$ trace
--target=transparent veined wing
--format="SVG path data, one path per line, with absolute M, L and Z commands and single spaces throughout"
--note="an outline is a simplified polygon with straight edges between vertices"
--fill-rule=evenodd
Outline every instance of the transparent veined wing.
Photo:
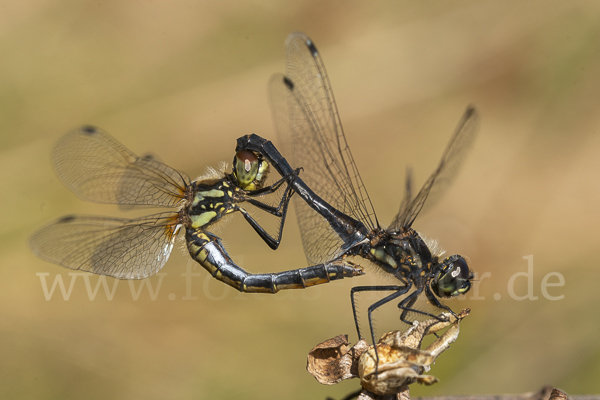
M 65 135 L 56 145 L 52 154 L 53 166 L 61 182 L 80 198 L 87 201 L 102 203 L 119 204 L 123 209 L 154 206 L 165 207 L 175 207 L 181 200 L 189 181 L 186 175 L 170 167 L 151 157 L 139 157 L 125 147 L 104 131 L 92 126 L 84 126 Z
M 403 227 L 410 227 L 423 208 L 428 199 L 428 206 L 433 205 L 442 195 L 446 191 L 459 169 L 464 159 L 464 154 L 471 146 L 475 137 L 478 116 L 475 108 L 470 106 L 463 115 L 448 144 L 436 169 L 429 177 L 415 198 L 413 199 L 411 193 L 411 180 L 410 169 L 407 173 L 407 181 L 405 190 L 405 194 L 398 213 L 388 229 L 396 231 Z
M 34 253 L 43 259 L 70 269 L 85 271 L 122 279 L 141 279 L 153 275 L 161 269 L 169 258 L 179 227 L 177 214 L 169 213 L 160 213 L 136 219 L 125 219 L 96 216 L 65 216 L 43 227 L 34 233 L 30 239 L 30 245 Z
M 311 40 L 304 33 L 296 32 L 289 35 L 286 41 L 286 75 L 275 75 L 270 82 L 271 103 L 277 129 L 284 148 L 284 156 L 289 157 L 293 167 L 302 167 L 301 177 L 313 191 L 338 210 L 362 222 L 371 229 L 377 226 L 374 210 L 346 141 L 330 83 L 321 56 Z M 340 247 L 342 242 L 325 220 L 297 197 L 294 201 L 306 254 L 310 262 L 315 263 L 327 261 L 339 256 Z

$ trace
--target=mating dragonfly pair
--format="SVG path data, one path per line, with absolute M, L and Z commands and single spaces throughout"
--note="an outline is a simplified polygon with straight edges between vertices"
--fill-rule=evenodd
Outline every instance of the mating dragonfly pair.
M 144 207 L 169 207 L 172 211 L 134 219 L 125 219 L 94 216 L 66 216 L 38 230 L 31 238 L 32 249 L 39 257 L 65 267 L 125 279 L 137 279 L 151 276 L 161 269 L 169 257 L 179 230 L 184 227 L 189 254 L 216 278 L 243 292 L 267 292 L 306 287 L 364 274 L 362 267 L 348 260 L 352 256 L 360 256 L 398 279 L 398 285 L 354 287 L 350 293 L 358 336 L 362 338 L 357 318 L 354 294 L 364 291 L 390 291 L 394 292 L 369 307 L 368 312 L 371 340 L 375 342 L 371 315 L 375 309 L 408 293 L 414 285 L 415 290 L 400 301 L 401 320 L 408 323 L 409 312 L 435 316 L 412 307 L 422 292 L 435 307 L 453 312 L 439 300 L 467 293 L 473 276 L 463 257 L 455 255 L 442 259 L 431 242 L 425 240 L 411 227 L 431 193 L 443 190 L 455 173 L 475 134 L 476 111 L 472 108 L 467 109 L 442 156 L 441 162 L 418 193 L 413 197 L 410 171 L 407 176 L 404 196 L 398 213 L 387 230 L 381 227 L 346 141 L 332 91 L 321 56 L 312 41 L 302 33 L 291 33 L 286 42 L 286 75 L 276 75 L 270 80 L 271 99 L 277 129 L 282 139 L 290 144 L 289 163 L 271 142 L 253 134 L 238 139 L 232 171 L 193 181 L 184 174 L 151 157 L 138 157 L 107 134 L 95 127 L 84 127 L 68 134 L 58 143 L 53 153 L 53 162 L 57 175 L 66 186 L 83 200 L 120 205 L 124 209 Z M 309 267 L 271 274 L 249 274 L 233 262 L 218 237 L 208 230 L 226 215 L 239 211 L 270 248 L 276 249 L 280 242 L 290 200 L 294 195 L 298 219 Z M 276 231 L 270 234 L 247 210 L 247 204 L 278 219 Z M 282 176 L 270 186 L 266 181 L 270 165 Z

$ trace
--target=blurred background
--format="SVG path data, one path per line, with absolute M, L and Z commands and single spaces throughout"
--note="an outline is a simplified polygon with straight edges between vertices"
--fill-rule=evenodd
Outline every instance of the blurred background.
M 97 276 L 83 277 L 33 257 L 26 240 L 36 228 L 66 213 L 128 216 L 112 206 L 83 203 L 61 185 L 50 167 L 50 152 L 62 134 L 86 122 L 100 126 L 137 154 L 154 153 L 164 162 L 195 177 L 220 161 L 231 161 L 237 137 L 253 132 L 276 141 L 267 98 L 267 81 L 274 72 L 284 72 L 284 40 L 289 32 L 300 29 L 313 38 L 325 60 L 349 143 L 381 222 L 389 224 L 400 203 L 405 166 L 411 164 L 419 187 L 433 170 L 466 105 L 476 104 L 481 116 L 477 140 L 452 187 L 434 209 L 418 218 L 414 227 L 452 253 L 468 255 L 480 279 L 468 298 L 447 303 L 454 309 L 473 308 L 455 345 L 440 357 L 431 372 L 441 380 L 433 387 L 412 387 L 412 395 L 500 394 L 533 391 L 548 383 L 573 394 L 600 392 L 600 365 L 597 246 L 600 230 L 600 134 L 600 3 L 587 1 L 392 1 L 370 2 L 276 1 L 228 2 L 175 0 L 169 2 L 69 1 L 0 1 L 0 168 L 2 224 L 0 234 L 0 397 L 18 399 L 234 399 L 336 399 L 359 387 L 355 380 L 332 387 L 320 386 L 305 370 L 306 354 L 316 343 L 345 332 L 356 342 L 348 292 L 353 285 L 388 283 L 377 273 L 304 290 L 270 295 L 240 294 L 212 278 L 178 244 L 160 276 L 137 282 L 106 280 L 108 293 Z M 270 272 L 306 266 L 295 217 L 290 215 L 280 250 L 273 253 L 238 215 L 218 231 L 235 261 L 251 272 Z M 377 315 L 378 333 L 402 328 L 394 304 Z M 364 318 L 370 298 L 360 298 Z

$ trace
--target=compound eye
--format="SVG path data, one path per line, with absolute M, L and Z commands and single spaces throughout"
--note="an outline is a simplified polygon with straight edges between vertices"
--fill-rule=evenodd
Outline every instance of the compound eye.
M 463 257 L 454 255 L 448 258 L 443 262 L 444 267 L 438 276 L 436 281 L 431 284 L 432 288 L 439 297 L 451 297 L 468 292 L 471 286 L 470 281 L 472 277 L 466 261 Z
M 234 160 L 234 168 L 237 180 L 239 184 L 242 188 L 245 188 L 252 183 L 253 183 L 256 178 L 258 172 L 259 166 L 259 161 L 257 156 L 253 152 L 246 150 L 241 150 L 236 153 Z
M 459 280 L 465 280 L 469 279 L 470 273 L 466 260 L 462 257 L 458 256 L 452 263 L 450 270 L 451 275 Z

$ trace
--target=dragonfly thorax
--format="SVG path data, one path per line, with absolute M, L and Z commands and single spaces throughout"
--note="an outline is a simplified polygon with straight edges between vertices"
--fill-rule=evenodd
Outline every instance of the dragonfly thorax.
M 232 207 L 237 189 L 234 184 L 226 179 L 216 180 L 208 180 L 194 181 L 190 186 L 190 200 L 186 206 L 182 209 L 188 227 L 194 229 L 206 227 L 218 221 L 224 215 L 234 211 Z
M 433 293 L 441 298 L 448 298 L 467 293 L 471 286 L 470 282 L 473 278 L 473 274 L 470 270 L 466 261 L 462 256 L 456 255 L 450 256 L 440 262 L 438 255 L 433 255 L 425 242 L 416 231 L 410 228 L 404 228 L 397 232 L 390 232 L 378 231 L 372 238 L 367 257 L 382 267 L 385 271 L 394 275 L 402 280 L 410 280 L 418 287 L 429 284 Z
M 412 280 L 414 280 L 424 272 L 429 272 L 430 266 L 438 260 L 433 260 L 431 253 L 422 238 L 412 229 L 408 228 L 397 232 L 380 232 L 376 239 L 371 241 L 371 246 L 369 250 L 369 254 L 386 272 Z
M 244 201 L 244 193 L 255 191 L 263 188 L 269 171 L 269 165 L 262 155 L 248 150 L 236 151 L 233 162 L 232 174 L 225 173 L 221 179 L 204 179 L 193 182 L 189 188 L 189 192 L 186 197 L 188 201 L 182 212 L 189 228 L 197 229 L 206 227 L 218 221 L 225 215 L 237 210 L 235 203 Z

